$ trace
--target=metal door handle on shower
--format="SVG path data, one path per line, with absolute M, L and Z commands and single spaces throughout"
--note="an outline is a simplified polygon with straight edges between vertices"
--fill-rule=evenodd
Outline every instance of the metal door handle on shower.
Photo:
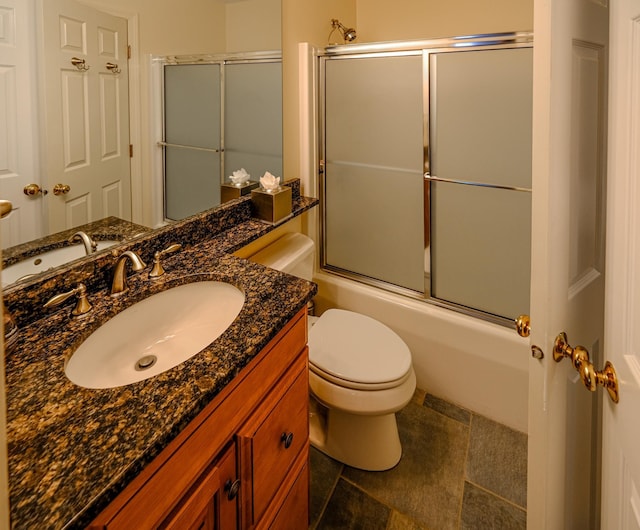
M 433 182 L 439 182 L 456 184 L 465 185 L 488 188 L 495 189 L 501 189 L 505 190 L 514 191 L 531 192 L 530 188 L 517 187 L 513 186 L 509 186 L 494 184 L 484 183 L 472 181 L 467 181 L 451 179 L 442 178 L 438 177 L 425 173 L 424 175 L 424 179 Z

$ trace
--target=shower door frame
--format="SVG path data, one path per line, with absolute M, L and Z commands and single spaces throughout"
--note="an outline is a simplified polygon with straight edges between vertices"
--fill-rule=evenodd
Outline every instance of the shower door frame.
M 326 253 L 327 238 L 326 223 L 326 177 L 325 173 L 326 147 L 325 137 L 326 129 L 326 61 L 338 59 L 410 56 L 422 55 L 423 97 L 423 176 L 428 185 L 423 210 L 426 224 L 429 228 L 428 240 L 431 247 L 431 223 L 430 219 L 431 205 L 431 182 L 449 182 L 431 175 L 430 148 L 430 58 L 432 54 L 478 50 L 494 50 L 524 48 L 533 48 L 533 32 L 510 32 L 495 34 L 485 34 L 438 39 L 425 40 L 341 45 L 329 46 L 317 53 L 318 63 L 318 112 L 319 118 L 318 129 L 319 158 L 320 234 L 319 265 L 323 271 L 410 298 L 420 300 L 430 304 L 504 326 L 513 327 L 513 320 L 505 317 L 431 296 L 430 273 L 429 269 L 429 283 L 425 280 L 424 290 L 420 292 L 328 264 Z M 487 186 L 483 184 L 459 181 L 454 183 L 520 191 L 531 193 L 531 189 L 513 188 L 501 186 Z
M 215 151 L 220 153 L 220 186 L 224 183 L 225 175 L 225 66 L 239 64 L 282 63 L 282 52 L 279 50 L 269 51 L 245 52 L 214 54 L 178 55 L 153 57 L 153 62 L 159 66 L 160 98 L 160 125 L 159 130 L 162 137 L 156 141 L 156 146 L 161 149 L 162 171 L 162 213 L 163 223 L 172 223 L 177 221 L 166 216 L 167 207 L 166 188 L 166 147 L 172 147 L 166 142 L 165 131 L 165 66 L 184 65 L 220 65 L 220 149 Z M 194 149 L 192 146 L 172 146 L 176 147 Z

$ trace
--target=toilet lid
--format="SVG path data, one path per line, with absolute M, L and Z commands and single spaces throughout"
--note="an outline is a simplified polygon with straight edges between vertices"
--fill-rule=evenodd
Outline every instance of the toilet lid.
M 401 379 L 409 372 L 411 365 L 411 355 L 407 346 L 398 335 L 382 323 L 364 315 L 344 310 L 331 309 L 326 311 L 309 330 L 309 357 L 311 363 L 325 372 L 343 380 L 369 384 L 384 383 Z

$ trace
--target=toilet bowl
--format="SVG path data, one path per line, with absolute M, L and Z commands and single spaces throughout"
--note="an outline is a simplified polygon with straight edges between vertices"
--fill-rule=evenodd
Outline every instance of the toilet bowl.
M 309 317 L 310 442 L 313 446 L 331 457 L 352 467 L 372 471 L 391 469 L 399 462 L 402 453 L 395 413 L 408 404 L 416 388 L 416 379 L 409 349 L 398 335 L 379 321 L 355 312 L 331 308 L 318 317 Z M 291 274 L 310 280 L 313 269 L 314 243 L 310 238 L 298 233 L 288 233 L 249 258 L 254 261 Z

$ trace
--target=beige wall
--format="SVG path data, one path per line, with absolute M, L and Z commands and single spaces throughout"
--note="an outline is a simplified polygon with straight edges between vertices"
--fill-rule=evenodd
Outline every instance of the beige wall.
M 283 149 L 284 153 L 283 170 L 285 179 L 299 177 L 299 113 L 298 106 L 299 102 L 298 85 L 299 74 L 298 65 L 298 42 L 309 42 L 319 47 L 324 46 L 331 30 L 331 19 L 336 18 L 346 25 L 356 25 L 356 0 L 282 0 L 282 38 L 283 60 Z
M 284 169 L 285 178 L 299 177 L 299 145 L 298 42 L 309 42 L 320 47 L 325 46 L 330 29 L 330 18 L 337 18 L 347 26 L 355 26 L 358 36 L 357 43 L 396 40 L 411 40 L 471 34 L 533 30 L 533 0 L 295 0 L 282 0 L 283 20 L 283 55 L 285 60 L 283 85 Z
M 133 13 L 138 14 L 140 54 L 167 55 L 205 53 L 224 51 L 225 41 L 225 4 L 220 0 L 184 0 L 180 2 L 173 0 L 85 0 L 85 2 L 108 11 L 121 11 L 125 13 Z
M 358 42 L 374 42 L 394 40 L 409 40 L 456 36 L 483 33 L 493 33 L 517 31 L 529 31 L 533 29 L 533 0 L 392 0 L 356 0 Z
M 243 0 L 226 4 L 226 52 L 279 50 L 281 46 L 281 0 Z

